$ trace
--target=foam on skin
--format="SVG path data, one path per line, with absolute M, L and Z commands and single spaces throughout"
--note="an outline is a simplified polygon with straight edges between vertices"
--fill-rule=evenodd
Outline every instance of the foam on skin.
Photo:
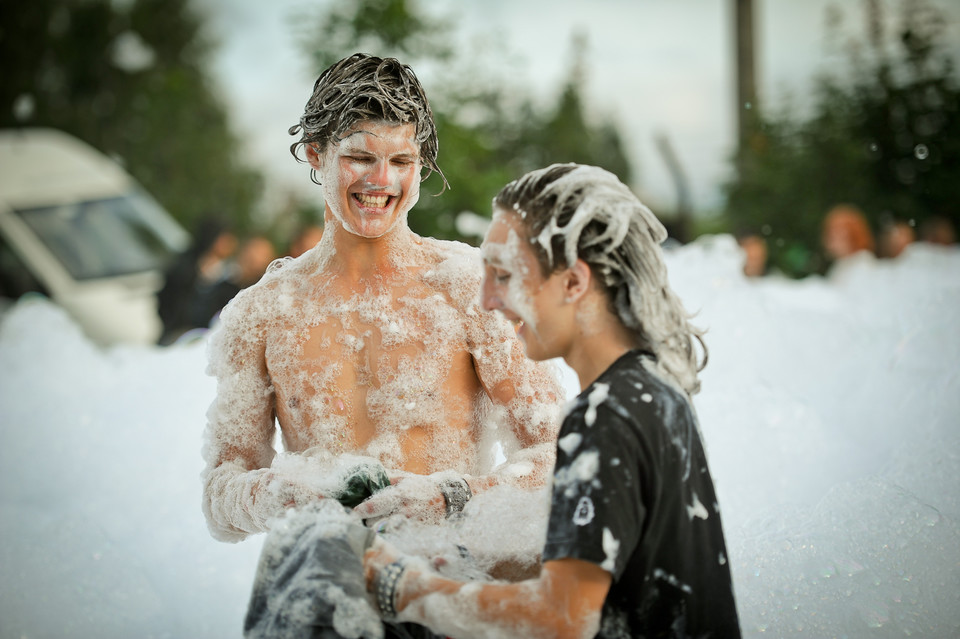
M 539 359 L 537 343 L 544 344 L 545 338 L 543 324 L 550 317 L 541 317 L 543 311 L 534 304 L 531 295 L 546 283 L 540 268 L 528 247 L 513 211 L 496 210 L 492 228 L 503 229 L 488 234 L 481 248 L 487 268 L 487 276 L 497 291 L 495 299 L 499 299 L 500 310 L 517 323 L 518 335 L 525 341 L 528 357 Z
M 522 470 L 551 465 L 562 393 L 552 365 L 529 363 L 508 322 L 479 308 L 480 251 L 467 245 L 422 238 L 402 227 L 380 241 L 391 242 L 389 269 L 365 281 L 362 290 L 344 290 L 333 248 L 338 234 L 349 232 L 331 224 L 318 245 L 299 258 L 276 261 L 258 284 L 242 291 L 224 311 L 209 343 L 209 373 L 218 378 L 218 395 L 209 411 L 204 456 L 207 461 L 204 508 L 215 537 L 235 541 L 267 527 L 266 521 L 288 506 L 308 503 L 327 493 L 311 479 L 342 452 L 381 460 L 386 468 L 428 475 L 444 470 L 472 476 L 492 473 L 490 447 L 500 444 L 511 459 L 498 469 L 500 481 L 516 484 L 527 480 Z M 276 461 L 274 417 L 279 421 L 284 450 L 294 453 L 312 451 L 297 468 Z M 477 386 L 466 395 L 461 391 L 465 378 Z M 490 401 L 484 388 L 499 395 L 501 405 Z
M 316 169 L 321 181 L 326 206 L 346 230 L 355 235 L 370 238 L 380 238 L 397 229 L 406 226 L 408 213 L 419 199 L 421 167 L 413 124 L 399 125 L 386 122 L 361 122 L 348 132 L 339 143 L 329 145 Z
M 505 243 L 484 242 L 481 248 L 482 255 L 485 261 L 506 274 L 509 278 L 504 303 L 518 315 L 523 322 L 531 328 L 534 332 L 538 332 L 538 321 L 525 289 L 524 284 L 531 274 L 531 269 L 522 257 L 522 247 L 523 241 L 516 231 L 511 228 Z M 500 219 L 509 214 L 497 210 L 494 214 L 494 220 Z

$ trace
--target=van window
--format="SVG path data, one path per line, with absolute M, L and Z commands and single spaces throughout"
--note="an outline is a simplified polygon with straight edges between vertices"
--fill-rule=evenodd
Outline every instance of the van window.
M 81 280 L 117 276 L 165 268 L 170 259 L 183 248 L 186 241 L 183 230 L 171 223 L 157 203 L 140 191 L 134 191 L 127 195 L 113 198 L 19 210 L 15 211 L 63 264 L 74 279 Z

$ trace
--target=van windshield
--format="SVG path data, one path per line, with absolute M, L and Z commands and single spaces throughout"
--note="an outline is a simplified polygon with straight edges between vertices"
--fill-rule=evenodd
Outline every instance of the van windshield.
M 113 198 L 19 210 L 15 211 L 62 263 L 75 280 L 84 280 L 131 274 L 164 268 L 172 256 L 184 248 L 187 241 L 186 234 L 153 199 L 138 190 L 125 195 Z

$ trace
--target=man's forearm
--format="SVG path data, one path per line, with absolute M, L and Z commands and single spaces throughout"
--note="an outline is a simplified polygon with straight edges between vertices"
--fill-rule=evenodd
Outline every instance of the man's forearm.
M 408 569 L 399 581 L 396 599 L 397 618 L 402 621 L 418 623 L 429 627 L 432 631 L 448 636 L 500 637 L 504 638 L 537 636 L 518 630 L 533 624 L 521 617 L 529 614 L 529 605 L 525 611 L 521 605 L 518 616 L 503 609 L 492 611 L 484 609 L 481 605 L 483 599 L 482 590 L 493 586 L 478 584 L 469 584 L 448 579 L 427 571 Z M 523 601 L 529 602 L 529 593 L 524 592 Z
M 243 540 L 248 534 L 265 531 L 266 520 L 278 513 L 273 513 L 269 500 L 264 499 L 257 503 L 257 489 L 269 469 L 260 469 L 248 471 L 238 464 L 227 462 L 205 473 L 204 478 L 203 510 L 211 533 L 219 541 L 237 542 Z
M 466 636 L 505 639 L 514 637 L 525 639 L 568 637 L 582 639 L 597 633 L 597 614 L 582 615 L 572 607 L 568 608 L 554 600 L 547 583 L 540 578 L 517 583 L 466 583 L 445 578 L 431 571 L 416 567 L 412 567 L 404 571 L 397 583 L 395 606 L 398 620 L 419 623 L 438 633 L 450 636 Z
M 301 481 L 283 468 L 263 468 L 248 470 L 239 462 L 225 462 L 204 474 L 204 511 L 212 536 L 223 541 L 240 541 L 250 534 L 267 531 L 269 519 L 280 516 L 290 507 L 302 505 L 322 498 L 323 492 L 320 488 Z
M 204 472 L 204 510 L 211 532 L 215 538 L 226 541 L 239 541 L 251 533 L 267 531 L 270 519 L 281 516 L 288 508 L 306 505 L 328 497 L 336 500 L 348 508 L 357 505 L 369 495 L 389 486 L 388 474 L 375 459 L 343 454 L 334 459 L 296 454 L 282 454 L 275 457 L 270 467 L 249 470 L 241 460 L 226 461 Z

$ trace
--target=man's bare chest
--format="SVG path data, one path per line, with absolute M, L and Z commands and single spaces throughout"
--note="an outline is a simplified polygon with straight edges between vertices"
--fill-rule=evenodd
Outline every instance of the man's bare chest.
M 289 445 L 299 449 L 321 444 L 329 433 L 348 433 L 347 439 L 357 448 L 386 432 L 429 432 L 438 427 L 460 429 L 469 425 L 473 412 L 472 403 L 480 387 L 467 342 L 464 318 L 441 296 L 417 297 L 387 299 L 363 299 L 357 298 L 320 307 L 321 312 L 303 313 L 267 337 L 266 357 L 277 413 Z
M 418 290 L 392 295 L 355 295 L 348 299 L 321 299 L 305 305 L 267 338 L 266 361 L 275 390 L 281 394 L 301 400 L 316 395 L 325 395 L 335 402 L 378 393 L 374 400 L 405 401 L 404 406 L 435 396 L 438 389 L 452 384 L 461 387 L 475 379 L 466 336 L 466 317 L 442 295 L 431 291 Z

